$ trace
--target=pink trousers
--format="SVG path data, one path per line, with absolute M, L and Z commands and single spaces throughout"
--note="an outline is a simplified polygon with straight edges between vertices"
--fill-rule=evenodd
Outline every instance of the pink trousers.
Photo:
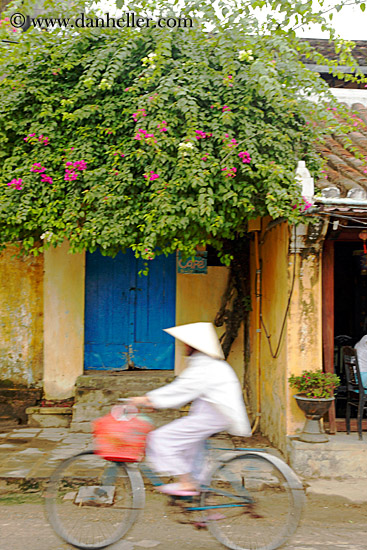
M 180 418 L 151 432 L 148 436 L 146 454 L 147 460 L 155 471 L 175 476 L 190 473 L 194 478 L 199 479 L 202 468 L 202 461 L 205 444 L 205 440 L 212 435 L 228 428 L 228 420 L 211 404 L 201 399 L 197 399 L 193 403 L 187 416 Z

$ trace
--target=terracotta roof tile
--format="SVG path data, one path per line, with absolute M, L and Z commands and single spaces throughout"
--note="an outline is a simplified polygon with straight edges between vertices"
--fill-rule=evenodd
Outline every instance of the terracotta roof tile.
M 335 186 L 339 188 L 341 197 L 345 197 L 350 189 L 357 188 L 361 188 L 367 191 L 367 166 L 347 148 L 348 139 L 342 135 L 331 135 L 326 138 L 324 143 L 316 146 L 318 151 L 327 161 L 325 173 L 325 177 L 316 182 L 316 186 L 321 189 L 330 186 Z M 353 105 L 352 108 L 359 113 L 355 119 L 359 123 L 358 130 L 349 133 L 347 137 L 352 141 L 352 145 L 357 148 L 358 152 L 367 159 L 367 107 L 359 103 Z
M 306 38 L 300 40 L 309 42 L 311 46 L 315 48 L 317 52 L 321 53 L 325 58 L 332 60 L 337 60 L 338 56 L 335 52 L 334 45 L 327 39 L 320 39 Z M 363 40 L 354 40 L 355 46 L 353 50 L 353 54 L 354 58 L 358 61 L 359 65 L 363 66 L 367 66 L 367 41 Z M 308 59 L 302 58 L 302 61 L 306 63 L 313 63 L 312 59 Z

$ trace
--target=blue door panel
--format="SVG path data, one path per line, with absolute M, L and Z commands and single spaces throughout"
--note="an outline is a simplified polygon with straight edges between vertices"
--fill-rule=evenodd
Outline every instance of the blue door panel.
M 174 369 L 174 340 L 161 329 L 175 325 L 176 262 L 174 254 L 168 257 L 161 256 L 149 262 L 149 274 L 139 276 L 138 272 L 144 268 L 143 261 L 136 258 L 130 249 L 125 254 L 119 253 L 115 258 L 105 257 L 99 252 L 87 253 L 86 264 L 85 336 L 85 368 L 106 370 L 111 369 L 126 369 L 129 365 L 141 368 L 160 369 Z
M 141 343 L 138 345 L 133 346 L 133 358 L 134 364 L 143 368 L 165 370 L 172 370 L 174 367 L 174 356 L 175 350 L 174 343 L 170 342 L 168 345 L 145 343 Z
M 86 370 L 123 370 L 127 369 L 128 365 L 126 354 L 124 352 L 126 349 L 119 344 L 90 344 L 86 343 L 85 348 L 85 353 L 84 358 Z

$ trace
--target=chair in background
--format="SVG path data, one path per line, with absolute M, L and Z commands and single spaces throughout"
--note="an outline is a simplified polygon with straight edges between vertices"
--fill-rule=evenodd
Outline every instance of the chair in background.
M 350 434 L 350 412 L 352 406 L 357 408 L 357 420 L 359 439 L 362 440 L 362 422 L 364 410 L 367 410 L 367 391 L 363 386 L 361 375 L 358 362 L 357 351 L 353 348 L 349 346 L 345 346 L 343 349 L 343 357 L 346 379 L 347 391 L 346 414 L 346 425 L 347 433 Z

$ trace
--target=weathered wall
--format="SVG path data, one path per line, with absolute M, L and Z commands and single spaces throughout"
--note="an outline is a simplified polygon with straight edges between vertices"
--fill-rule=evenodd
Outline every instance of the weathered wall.
M 9 246 L 0 255 L 0 381 L 9 380 L 16 385 L 20 384 L 28 386 L 37 384 L 42 380 L 43 372 L 43 257 L 15 257 L 18 249 L 14 246 Z
M 228 268 L 217 266 L 209 266 L 207 274 L 177 274 L 176 313 L 176 325 L 197 322 L 213 322 L 221 304 L 221 299 L 226 287 L 228 276 Z M 229 364 L 233 367 L 242 383 L 244 371 L 243 346 L 243 329 L 241 326 L 239 334 L 232 346 L 228 359 Z M 176 342 L 176 362 L 175 371 L 179 372 L 181 367 L 180 363 L 181 361 L 180 344 Z M 217 332 L 219 336 L 223 333 L 223 328 L 218 328 Z
M 250 319 L 250 335 L 251 357 L 246 375 L 252 411 L 256 411 L 257 402 L 257 373 L 259 373 L 260 387 L 261 430 L 282 451 L 286 452 L 286 436 L 294 434 L 304 427 L 304 415 L 298 408 L 293 397 L 295 391 L 289 388 L 288 378 L 291 373 L 297 374 L 306 369 L 318 370 L 322 368 L 322 295 L 320 257 L 320 243 L 322 239 L 322 228 L 308 230 L 306 226 L 298 226 L 296 241 L 289 226 L 285 223 L 275 225 L 271 230 L 267 230 L 270 219 L 262 220 L 262 230 L 259 235 L 259 255 L 261 262 L 261 304 L 262 316 L 269 338 L 267 337 L 263 326 L 259 327 L 258 304 L 255 293 L 255 276 L 252 277 L 252 304 L 253 308 Z M 292 295 L 284 331 L 278 354 L 274 357 L 278 344 L 289 296 L 292 291 Z M 256 274 L 255 249 L 254 242 L 251 247 L 251 273 Z M 272 347 L 271 354 L 269 340 Z
M 85 254 L 68 254 L 69 244 L 65 243 L 61 246 L 49 249 L 45 252 L 44 301 L 44 387 L 46 398 L 51 399 L 64 399 L 73 395 L 76 378 L 83 373 L 84 355 L 84 308 Z

